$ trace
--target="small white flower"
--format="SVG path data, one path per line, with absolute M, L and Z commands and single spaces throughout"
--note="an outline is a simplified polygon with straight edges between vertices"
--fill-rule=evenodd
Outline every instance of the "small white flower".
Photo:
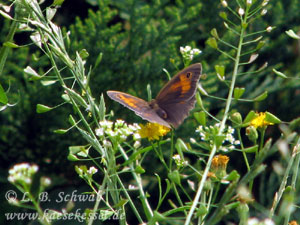
M 47 177 L 45 177 L 42 181 L 44 186 L 49 186 L 51 183 L 51 179 Z
M 87 112 L 90 112 L 91 110 L 91 105 L 88 105 L 86 109 Z
M 92 175 L 98 172 L 98 169 L 93 166 L 92 167 L 91 166 L 87 172 L 89 175 Z
M 228 126 L 228 133 L 233 134 L 234 134 L 234 130 L 235 131 L 231 126 Z
M 136 149 L 140 147 L 141 145 L 140 141 L 135 141 L 133 147 Z
M 102 128 L 97 128 L 95 131 L 96 135 L 100 137 L 102 137 L 104 134 L 104 129 Z
M 265 15 L 267 13 L 267 9 L 263 9 L 261 13 L 261 15 Z
M 247 0 L 247 4 L 250 5 L 252 4 L 252 0 Z
M 30 168 L 30 171 L 32 174 L 37 172 L 39 168 L 38 166 L 34 164 L 34 166 L 33 164 Z
M 240 145 L 240 141 L 239 140 L 235 140 L 237 141 L 234 141 L 235 146 L 236 145 Z
M 8 180 L 10 183 L 14 183 L 16 181 L 14 176 L 10 176 L 9 175 Z
M 99 123 L 101 127 L 105 128 L 103 129 L 107 128 L 111 129 L 113 125 L 113 122 L 104 120 L 105 121 L 100 121 L 100 123 Z
M 134 133 L 133 135 L 133 139 L 136 140 L 140 140 L 141 138 L 140 134 L 138 133 Z
M 103 146 L 107 148 L 108 148 L 112 147 L 112 145 L 110 141 L 104 140 L 103 141 Z
M 269 0 L 264 0 L 262 4 L 262 6 L 266 6 L 268 4 Z
M 30 184 L 31 184 L 32 180 L 32 179 L 28 177 L 22 180 L 26 181 L 25 182 L 25 183 Z
M 245 12 L 243 8 L 239 8 L 238 12 L 240 16 L 243 16 Z
M 200 54 L 202 51 L 196 48 L 194 49 L 193 50 L 193 54 L 196 55 Z
M 274 221 L 270 220 L 272 219 L 266 218 L 263 222 L 264 225 L 275 225 Z
M 223 0 L 221 3 L 223 6 L 224 7 L 226 8 L 228 6 L 227 1 Z
M 184 51 L 187 52 L 191 51 L 191 46 L 185 46 Z
M 116 120 L 115 125 L 117 127 L 123 127 L 125 122 L 124 121 L 119 119 L 120 120 Z
M 179 154 L 177 154 L 172 157 L 174 160 L 180 160 L 181 158 Z
M 130 190 L 136 190 L 137 188 L 137 187 L 131 184 L 128 186 L 129 191 Z
M 180 51 L 182 54 L 186 52 L 185 51 L 183 47 L 180 47 Z
M 112 130 L 108 130 L 107 132 L 106 130 L 106 134 L 107 134 L 112 137 L 118 136 L 117 135 L 117 133 L 119 133 Z
M 273 29 L 273 27 L 269 26 L 266 28 L 266 31 L 270 33 Z
M 194 144 L 196 143 L 196 140 L 194 138 L 190 138 L 190 142 Z

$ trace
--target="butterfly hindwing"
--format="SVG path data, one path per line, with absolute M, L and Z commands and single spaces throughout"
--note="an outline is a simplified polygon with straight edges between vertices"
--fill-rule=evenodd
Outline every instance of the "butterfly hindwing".
M 114 91 L 108 91 L 107 93 L 110 98 L 118 102 L 124 106 L 135 112 L 137 115 L 144 119 L 150 121 L 148 122 L 158 123 L 165 126 L 170 127 L 170 126 L 167 122 L 157 115 L 155 111 L 150 107 L 148 102 L 144 101 L 144 100 L 128 94 L 122 92 Z

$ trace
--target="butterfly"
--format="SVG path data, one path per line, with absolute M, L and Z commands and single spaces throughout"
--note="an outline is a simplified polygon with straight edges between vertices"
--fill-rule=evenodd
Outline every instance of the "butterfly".
M 118 102 L 133 111 L 139 116 L 144 119 L 150 122 L 160 124 L 170 128 L 172 127 L 177 128 L 183 121 L 188 115 L 190 110 L 193 109 L 196 101 L 195 95 L 199 79 L 202 72 L 202 68 L 201 63 L 196 63 L 184 69 L 179 72 L 161 89 L 156 98 L 148 102 L 144 100 L 126 93 L 121 92 L 117 91 L 107 91 L 107 95 L 112 99 Z

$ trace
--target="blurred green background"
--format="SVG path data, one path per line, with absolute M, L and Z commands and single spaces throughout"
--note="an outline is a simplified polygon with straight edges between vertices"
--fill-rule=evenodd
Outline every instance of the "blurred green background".
M 99 52 L 104 54 L 101 63 L 91 74 L 91 86 L 94 96 L 99 99 L 100 95 L 104 93 L 108 111 L 114 110 L 115 118 L 120 118 L 130 122 L 143 122 L 134 114 L 106 97 L 106 90 L 120 90 L 147 99 L 146 85 L 150 84 L 154 98 L 167 79 L 167 75 L 161 69 L 166 68 L 173 76 L 177 71 L 171 59 L 179 69 L 183 68 L 178 47 L 190 45 L 203 51 L 193 62 L 201 62 L 207 78 L 200 80 L 203 87 L 209 94 L 227 98 L 228 88 L 216 78 L 214 66 L 218 64 L 226 66 L 226 75 L 229 81 L 233 63 L 205 44 L 212 28 L 216 28 L 220 36 L 235 44 L 238 38 L 224 28 L 223 21 L 218 15 L 223 9 L 219 1 L 209 1 L 189 0 L 185 1 L 117 0 L 110 1 L 82 0 L 66 0 L 59 9 L 54 19 L 56 24 L 71 32 L 69 50 L 73 56 L 82 49 L 86 49 L 89 54 L 86 65 L 86 69 L 94 65 Z M 23 70 L 28 64 L 41 74 L 50 68 L 50 64 L 34 45 L 11 50 L 0 81 L 5 89 L 10 88 L 8 95 L 10 103 L 18 103 L 13 107 L 8 108 L 0 113 L 0 155 L 1 195 L 1 207 L 13 212 L 19 210 L 8 205 L 4 197 L 6 191 L 12 188 L 7 181 L 8 169 L 15 163 L 24 162 L 37 163 L 40 167 L 41 174 L 49 176 L 53 179 L 52 192 L 62 189 L 68 190 L 76 187 L 85 189 L 74 170 L 74 163 L 67 160 L 69 145 L 86 144 L 78 133 L 72 131 L 64 135 L 53 134 L 53 130 L 70 127 L 67 119 L 72 110 L 71 106 L 64 106 L 44 114 L 36 114 L 37 103 L 54 106 L 62 102 L 61 96 L 63 91 L 58 85 L 42 86 L 39 81 L 29 81 Z M 284 31 L 292 29 L 298 33 L 300 26 L 300 5 L 298 0 L 273 0 L 267 5 L 268 13 L 258 19 L 248 30 L 253 31 L 264 30 L 269 26 L 276 27 L 272 32 L 263 34 L 266 44 L 259 52 L 259 57 L 254 63 L 243 68 L 243 72 L 256 70 L 268 61 L 268 67 L 260 73 L 239 77 L 236 86 L 247 88 L 243 98 L 253 98 L 268 90 L 268 98 L 261 102 L 251 103 L 247 102 L 234 104 L 235 109 L 245 116 L 250 110 L 271 112 L 283 121 L 291 121 L 300 115 L 300 71 L 300 42 L 287 36 Z M 197 137 L 192 127 L 196 128 L 196 122 L 191 116 L 176 132 L 176 136 L 184 138 Z M 257 197 L 270 204 L 273 196 L 272 187 L 276 187 L 278 180 L 273 177 L 271 168 L 266 171 L 266 182 L 257 184 L 258 190 L 261 185 L 270 185 L 271 198 L 264 197 L 257 191 Z M 211 98 L 203 97 L 206 109 L 214 115 L 221 113 L 224 103 Z M 0 43 L 3 43 L 8 33 L 10 21 L 0 18 Z M 14 39 L 17 44 L 22 45 L 30 43 L 29 32 L 18 32 Z M 274 126 L 267 129 L 267 138 L 279 136 L 278 126 Z M 299 79 L 281 79 L 272 72 L 273 67 L 287 75 Z M 238 160 L 231 157 L 232 166 L 237 169 L 245 170 Z M 148 171 L 151 175 L 163 168 L 158 167 Z M 50 5 L 52 1 L 44 1 L 43 7 Z M 280 160 L 279 154 L 270 160 Z M 0 224 L 6 219 L 0 215 Z M 26 224 L 23 220 L 18 224 Z

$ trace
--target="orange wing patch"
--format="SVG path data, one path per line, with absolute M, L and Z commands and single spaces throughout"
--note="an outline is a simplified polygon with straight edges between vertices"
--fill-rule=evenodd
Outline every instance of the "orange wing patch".
M 138 102 L 137 100 L 133 98 L 129 98 L 121 94 L 116 95 L 123 101 L 131 107 L 133 108 L 137 108 Z
M 191 77 L 188 78 L 185 74 L 181 74 L 179 77 L 180 81 L 173 84 L 170 88 L 172 91 L 177 91 L 175 90 L 180 89 L 181 95 L 183 95 L 187 93 L 191 88 L 191 81 L 190 79 Z

